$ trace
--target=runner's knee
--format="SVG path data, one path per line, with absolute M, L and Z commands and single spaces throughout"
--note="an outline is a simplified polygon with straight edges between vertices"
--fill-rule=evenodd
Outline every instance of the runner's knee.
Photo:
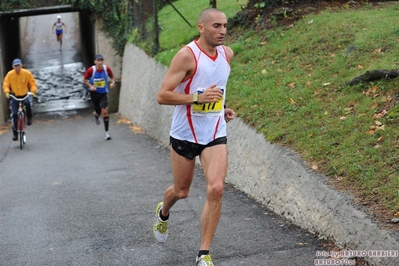
M 207 187 L 207 196 L 209 199 L 218 200 L 222 198 L 224 191 L 224 187 L 222 183 L 216 183 L 212 184 L 208 184 Z
M 189 189 L 185 189 L 187 190 L 179 190 L 175 191 L 175 197 L 179 199 L 184 199 L 188 197 L 189 193 Z

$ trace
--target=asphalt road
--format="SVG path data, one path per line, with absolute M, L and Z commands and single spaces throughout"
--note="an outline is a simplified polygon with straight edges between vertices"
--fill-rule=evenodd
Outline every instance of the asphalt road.
M 152 234 L 152 226 L 156 204 L 162 199 L 164 189 L 172 182 L 169 151 L 118 114 L 111 114 L 110 132 L 113 140 L 105 141 L 102 120 L 100 126 L 95 125 L 89 109 L 78 111 L 35 114 L 33 125 L 28 128 L 26 146 L 20 151 L 18 142 L 13 142 L 11 129 L 0 135 L 0 266 L 29 265 L 194 265 L 195 257 L 199 247 L 199 218 L 205 198 L 205 183 L 201 167 L 197 168 L 189 197 L 177 203 L 172 210 L 170 218 L 170 234 L 166 243 L 158 244 Z M 226 183 L 221 219 L 213 241 L 211 252 L 215 265 L 267 265 L 271 266 L 294 265 L 314 265 L 317 251 L 328 251 L 328 246 L 312 234 L 301 229 L 275 214 Z

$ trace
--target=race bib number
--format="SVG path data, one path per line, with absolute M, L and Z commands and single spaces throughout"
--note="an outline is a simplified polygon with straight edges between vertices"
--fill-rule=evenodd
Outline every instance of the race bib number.
M 94 79 L 93 82 L 93 86 L 97 88 L 101 88 L 105 87 L 105 79 L 101 78 L 103 79 Z
M 223 96 L 218 102 L 211 103 L 207 103 L 193 104 L 192 107 L 192 115 L 201 116 L 218 116 L 222 114 L 223 109 L 224 95 Z M 204 89 L 199 88 L 201 89 L 198 89 L 198 93 L 200 94 L 204 92 Z M 222 92 L 224 92 L 224 88 L 221 88 Z

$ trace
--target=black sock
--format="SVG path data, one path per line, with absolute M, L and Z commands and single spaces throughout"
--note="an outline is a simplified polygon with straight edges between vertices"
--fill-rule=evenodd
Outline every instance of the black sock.
M 108 117 L 103 117 L 104 124 L 105 130 L 106 131 L 108 131 L 109 123 L 109 117 L 107 116 Z
M 167 221 L 169 217 L 169 213 L 167 216 L 162 215 L 162 207 L 159 212 L 159 217 L 160 217 L 162 221 Z
M 208 255 L 209 254 L 209 250 L 199 250 L 198 257 L 201 257 L 203 255 Z

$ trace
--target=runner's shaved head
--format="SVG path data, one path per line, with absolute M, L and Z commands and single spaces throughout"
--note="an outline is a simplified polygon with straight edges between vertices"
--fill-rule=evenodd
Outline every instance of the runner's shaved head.
M 215 8 L 208 8 L 204 10 L 203 10 L 200 14 L 198 18 L 198 24 L 203 23 L 208 21 L 211 15 L 211 14 L 216 13 L 223 13 L 223 12 Z

